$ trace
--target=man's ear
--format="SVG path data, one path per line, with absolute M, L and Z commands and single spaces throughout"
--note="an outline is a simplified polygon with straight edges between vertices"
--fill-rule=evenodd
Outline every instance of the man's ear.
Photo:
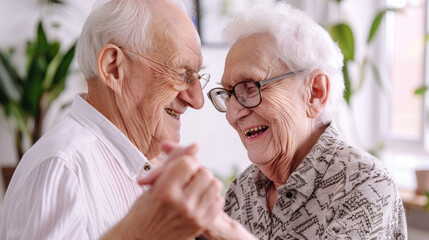
M 125 60 L 125 56 L 122 51 L 119 47 L 113 44 L 107 44 L 102 46 L 98 53 L 97 60 L 97 65 L 99 77 L 102 82 L 111 89 L 115 92 L 121 90 L 123 82 L 125 77 L 126 67 Z
M 323 70 L 317 69 L 311 73 L 309 79 L 307 83 L 308 94 L 307 103 L 307 116 L 311 118 L 316 119 L 320 114 L 323 110 L 327 102 L 330 91 L 329 77 Z

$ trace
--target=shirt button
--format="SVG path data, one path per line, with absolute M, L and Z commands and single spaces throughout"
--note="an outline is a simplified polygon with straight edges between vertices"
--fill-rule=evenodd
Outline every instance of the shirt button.
M 287 198 L 292 198 L 293 195 L 292 192 L 287 192 L 286 195 Z
M 151 167 L 149 164 L 145 164 L 144 166 L 144 170 L 147 171 L 148 171 L 152 168 Z

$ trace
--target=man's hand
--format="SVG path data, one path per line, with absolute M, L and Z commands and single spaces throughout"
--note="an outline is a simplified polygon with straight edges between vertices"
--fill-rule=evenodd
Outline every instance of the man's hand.
M 206 169 L 200 165 L 195 155 L 198 150 L 197 145 L 192 145 L 188 147 L 181 147 L 171 144 L 162 144 L 162 150 L 168 154 L 168 159 L 164 165 L 154 170 L 148 177 L 138 180 L 141 185 L 152 185 L 152 187 L 141 196 L 135 203 L 125 218 L 105 235 L 103 239 L 142 239 L 146 240 L 171 239 L 189 239 L 199 235 L 212 224 L 218 215 L 223 212 L 223 207 L 224 201 L 220 194 L 223 185 Z

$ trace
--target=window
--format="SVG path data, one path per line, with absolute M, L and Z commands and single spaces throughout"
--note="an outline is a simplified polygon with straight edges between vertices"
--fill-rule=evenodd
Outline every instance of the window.
M 406 141 L 417 145 L 423 147 L 424 128 L 423 123 L 424 113 L 423 108 L 424 98 L 414 94 L 414 90 L 423 85 L 424 81 L 425 45 L 426 9 L 426 0 L 388 0 L 386 5 L 390 8 L 399 8 L 399 10 L 390 12 L 386 15 L 386 41 L 389 88 L 389 101 L 386 115 L 388 119 L 384 119 L 385 132 L 388 140 L 400 142 Z

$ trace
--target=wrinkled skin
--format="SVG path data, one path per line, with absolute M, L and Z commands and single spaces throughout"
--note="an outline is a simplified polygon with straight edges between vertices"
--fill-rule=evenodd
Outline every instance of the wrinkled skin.
M 145 185 L 152 184 L 151 189 L 144 194 L 136 202 L 126 217 L 102 238 L 103 240 L 114 239 L 133 239 L 154 240 L 161 239 L 166 240 L 187 239 L 191 239 L 201 234 L 205 229 L 209 228 L 220 214 L 224 214 L 222 210 L 224 199 L 220 196 L 221 184 L 207 169 L 202 168 L 195 156 L 197 149 L 196 145 L 192 145 L 188 147 L 181 147 L 170 144 L 163 144 L 162 148 L 169 156 L 165 165 L 158 168 L 147 177 L 139 181 L 140 184 Z
M 315 70 L 308 77 L 308 81 L 304 81 L 299 75 L 265 85 L 262 89 L 263 101 L 259 106 L 249 109 L 240 105 L 234 96 L 226 101 L 227 108 L 226 117 L 231 126 L 237 131 L 243 144 L 247 149 L 249 159 L 258 166 L 265 175 L 273 181 L 268 195 L 267 202 L 268 207 L 271 211 L 277 199 L 277 188 L 285 183 L 287 179 L 307 154 L 327 126 L 319 123 L 317 119 L 326 104 L 327 97 L 329 93 L 329 85 L 327 75 L 321 70 Z M 236 83 L 250 80 L 259 81 L 281 75 L 291 71 L 276 55 L 276 44 L 274 38 L 269 34 L 254 34 L 240 39 L 234 43 L 227 56 L 222 83 L 223 87 L 231 90 Z M 257 239 L 239 224 L 224 213 L 218 215 L 213 224 L 204 232 L 209 239 L 223 240 L 230 239 Z M 257 127 L 265 127 L 266 130 L 250 137 L 246 135 L 244 131 Z
M 326 95 L 329 91 L 324 71 L 315 71 L 310 76 L 311 81 L 304 81 L 303 76 L 298 74 L 276 82 L 271 83 L 262 87 L 262 102 L 259 106 L 249 109 L 242 106 L 238 103 L 235 97 L 231 97 L 227 104 L 226 118 L 232 127 L 237 131 L 243 144 L 247 150 L 249 159 L 258 166 L 265 175 L 274 182 L 274 186 L 270 191 L 269 205 L 270 209 L 277 199 L 277 188 L 285 183 L 290 175 L 294 171 L 310 150 L 326 127 L 318 124 L 317 119 L 326 102 Z M 236 83 L 247 80 L 259 81 L 281 75 L 291 71 L 275 53 L 277 52 L 275 39 L 269 34 L 254 34 L 238 40 L 232 47 L 227 56 L 224 74 L 222 78 L 222 85 L 227 89 L 231 89 Z M 252 138 L 245 135 L 247 129 L 264 126 L 267 130 Z
M 226 117 L 228 121 L 238 133 L 243 144 L 247 149 L 249 159 L 267 172 L 274 173 L 276 167 L 280 165 L 291 167 L 296 150 L 302 141 L 302 136 L 306 129 L 306 115 L 304 103 L 305 96 L 301 90 L 303 83 L 293 77 L 275 82 L 265 86 L 262 91 L 263 100 L 260 106 L 251 109 L 243 108 L 233 96 L 228 103 Z M 222 85 L 228 89 L 238 82 L 248 80 L 259 81 L 290 72 L 287 68 L 274 53 L 274 39 L 269 35 L 261 34 L 238 40 L 231 49 L 227 57 L 225 71 L 222 80 Z M 251 140 L 243 132 L 248 129 L 259 126 L 268 126 L 267 131 Z
M 172 76 L 171 70 L 154 63 L 127 50 L 115 43 L 104 45 L 99 51 L 97 61 L 99 79 L 88 79 L 88 93 L 86 100 L 115 125 L 157 168 L 149 178 L 139 183 L 153 186 L 137 199 L 129 213 L 115 226 L 106 233 L 102 239 L 166 239 L 190 239 L 199 235 L 213 223 L 218 215 L 222 213 L 224 198 L 220 197 L 221 185 L 210 172 L 201 166 L 196 156 L 197 151 L 195 146 L 184 148 L 169 144 L 160 145 L 167 141 L 177 143 L 180 138 L 180 115 L 184 113 L 188 107 L 198 109 L 202 107 L 204 102 L 201 86 L 198 82 L 190 86 L 183 87 L 177 84 Z M 148 52 L 139 54 L 168 66 L 183 73 L 185 69 L 200 70 L 202 60 L 199 37 L 189 17 L 174 5 L 164 0 L 149 0 L 155 20 L 148 27 L 154 34 L 153 44 Z M 154 160 L 161 150 L 169 155 L 166 165 L 162 165 Z
M 204 100 L 199 82 L 187 88 L 177 87 L 171 71 L 157 64 L 135 55 L 113 44 L 107 44 L 100 50 L 98 55 L 100 80 L 88 80 L 88 94 L 87 101 L 96 108 L 119 128 L 144 155 L 150 160 L 159 154 L 159 148 L 162 141 L 169 141 L 178 142 L 180 138 L 180 118 L 167 113 L 167 110 L 172 110 L 180 115 L 184 113 L 188 107 L 198 109 L 203 106 Z M 185 68 L 197 71 L 201 68 L 202 57 L 200 49 L 200 40 L 190 19 L 178 8 L 165 1 L 151 1 L 153 12 L 157 17 L 149 26 L 149 30 L 154 32 L 154 37 L 152 47 L 144 56 L 164 64 L 180 72 L 184 72 Z M 172 10 L 165 11 L 166 7 Z

